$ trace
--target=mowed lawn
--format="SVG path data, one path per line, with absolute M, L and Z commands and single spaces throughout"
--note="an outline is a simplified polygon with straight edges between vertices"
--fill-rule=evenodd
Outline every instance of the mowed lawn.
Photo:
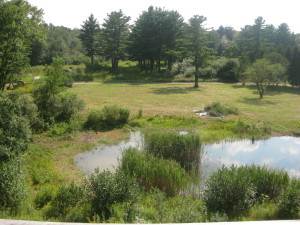
M 139 109 L 143 109 L 143 114 L 147 116 L 154 115 L 175 115 L 195 116 L 191 111 L 197 109 L 202 109 L 207 105 L 213 102 L 219 102 L 236 107 L 240 110 L 240 115 L 234 117 L 236 118 L 278 123 L 282 121 L 300 121 L 300 89 L 289 87 L 271 87 L 267 90 L 263 99 L 259 99 L 255 86 L 249 86 L 243 87 L 239 84 L 200 83 L 200 88 L 196 89 L 192 87 L 193 84 L 171 83 L 173 84 L 80 84 L 75 84 L 71 90 L 75 92 L 86 104 L 86 109 L 101 108 L 106 105 L 116 104 L 122 106 L 130 108 L 132 114 L 136 114 Z

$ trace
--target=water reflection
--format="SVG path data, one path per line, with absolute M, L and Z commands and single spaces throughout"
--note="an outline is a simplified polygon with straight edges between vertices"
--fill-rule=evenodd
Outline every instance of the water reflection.
M 204 176 L 208 176 L 213 171 L 214 171 L 222 165 L 229 166 L 233 164 L 238 165 L 250 165 L 254 163 L 260 165 L 265 165 L 269 167 L 288 170 L 289 175 L 300 178 L 300 139 L 295 137 L 274 137 L 267 140 L 262 140 L 253 142 L 251 141 L 245 141 L 225 142 L 218 144 L 205 145 L 204 149 L 204 153 L 202 166 L 202 170 L 205 171 Z
M 118 160 L 122 155 L 122 151 L 130 147 L 141 149 L 142 147 L 142 136 L 141 132 L 137 131 L 138 132 L 131 132 L 130 139 L 127 141 L 122 141 L 117 145 L 107 146 L 109 145 L 96 147 L 95 149 L 79 154 L 75 157 L 75 162 L 77 166 L 80 170 L 86 174 L 90 174 L 98 167 L 101 172 L 107 169 L 113 171 L 118 164 Z

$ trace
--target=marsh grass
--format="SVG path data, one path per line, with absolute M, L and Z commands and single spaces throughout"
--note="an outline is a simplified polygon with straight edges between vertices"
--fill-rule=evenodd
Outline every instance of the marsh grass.
M 182 135 L 178 133 L 154 132 L 152 133 L 146 133 L 144 139 L 144 147 L 146 152 L 160 158 L 173 160 L 177 162 L 187 171 L 192 171 L 198 174 L 199 168 L 201 157 L 200 159 L 201 151 L 201 144 L 200 140 L 199 135 L 193 134 Z
M 169 160 L 162 159 L 138 150 L 130 148 L 123 152 L 122 158 L 120 164 L 121 169 L 128 175 L 135 178 L 140 185 L 149 191 L 156 188 L 164 192 L 169 196 L 174 196 L 186 188 L 190 185 L 193 179 L 177 162 Z

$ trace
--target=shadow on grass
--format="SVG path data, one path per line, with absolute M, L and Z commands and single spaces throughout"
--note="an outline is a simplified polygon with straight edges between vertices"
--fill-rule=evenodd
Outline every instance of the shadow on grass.
M 289 86 L 268 86 L 265 91 L 264 96 L 274 96 L 279 95 L 285 93 L 297 95 L 300 95 L 300 88 L 293 87 Z M 246 86 L 238 85 L 232 85 L 233 88 L 246 88 L 252 91 L 259 97 L 258 91 L 256 86 L 252 84 L 251 85 L 247 84 Z
M 161 95 L 178 94 L 186 94 L 190 92 L 202 92 L 202 88 L 195 88 L 191 86 L 192 87 L 162 87 L 160 88 L 158 87 L 150 89 L 152 90 L 152 93 Z
M 261 105 L 259 106 L 266 105 L 274 105 L 278 103 L 275 103 L 275 102 L 263 99 L 261 99 L 258 97 L 256 98 L 252 98 L 246 97 L 237 101 L 239 102 L 252 105 Z

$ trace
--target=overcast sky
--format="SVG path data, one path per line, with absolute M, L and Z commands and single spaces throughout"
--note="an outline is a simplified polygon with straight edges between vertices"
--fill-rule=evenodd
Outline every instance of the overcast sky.
M 207 17 L 206 28 L 212 27 L 216 29 L 221 25 L 226 26 L 231 26 L 235 29 L 238 30 L 248 24 L 253 24 L 255 19 L 259 16 L 263 17 L 267 24 L 273 24 L 275 27 L 282 23 L 287 23 L 293 33 L 300 33 L 300 1 L 298 0 L 180 0 L 93 0 L 27 0 L 33 5 L 44 10 L 44 18 L 45 22 L 60 26 L 60 25 L 71 28 L 79 28 L 92 12 L 101 24 L 108 13 L 122 9 L 126 16 L 131 16 L 131 24 L 135 21 L 142 12 L 147 10 L 150 5 L 167 9 L 168 10 L 176 10 L 187 20 L 194 15 L 202 15 Z

